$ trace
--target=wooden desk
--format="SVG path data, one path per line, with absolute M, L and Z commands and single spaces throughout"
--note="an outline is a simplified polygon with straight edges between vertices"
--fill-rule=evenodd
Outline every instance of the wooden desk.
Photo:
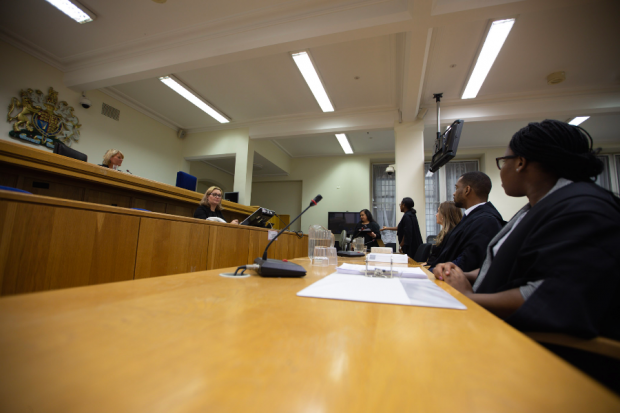
M 218 223 L 173 215 L 142 211 L 0 190 L 0 296 L 175 274 L 247 264 L 262 254 L 268 242 L 268 229 Z M 269 258 L 288 259 L 307 256 L 308 246 L 307 235 L 301 238 L 292 233 L 284 233 L 269 249 Z
M 468 307 L 466 311 L 328 300 L 296 297 L 296 293 L 334 270 L 310 268 L 308 259 L 294 260 L 310 270 L 304 279 L 259 278 L 232 279 L 220 277 L 217 270 L 62 290 L 0 299 L 0 360 L 2 379 L 0 394 L 4 411 L 19 412 L 298 412 L 619 412 L 619 398 L 443 283 L 437 282 Z
M 129 174 L 115 171 L 96 165 L 14 143 L 0 140 L 0 185 L 15 187 L 35 194 L 113 206 L 147 209 L 154 212 L 191 217 L 202 198 L 202 194 Z M 223 200 L 221 205 L 225 208 L 224 215 L 227 220 L 238 219 L 243 220 L 259 207 L 247 206 Z

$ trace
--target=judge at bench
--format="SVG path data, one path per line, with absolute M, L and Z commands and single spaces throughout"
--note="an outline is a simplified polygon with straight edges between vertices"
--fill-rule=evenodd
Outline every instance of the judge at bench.
M 208 188 L 199 206 L 194 213 L 194 218 L 205 219 L 212 217 L 215 217 L 224 220 L 222 213 L 221 201 L 222 199 L 222 191 L 219 187 L 213 186 Z M 233 224 L 237 224 L 240 222 L 236 219 L 230 222 Z
M 485 260 L 473 286 L 460 268 L 451 263 L 438 265 L 435 271 L 437 278 L 444 280 L 476 302 L 520 330 L 554 332 L 589 338 L 600 335 L 618 340 L 620 336 L 620 280 L 620 199 L 594 183 L 593 179 L 603 171 L 603 165 L 592 149 L 592 138 L 581 128 L 553 120 L 546 120 L 540 123 L 531 123 L 513 136 L 503 157 L 496 158 L 503 186 L 507 196 L 528 198 L 528 202 L 493 239 L 488 246 Z
M 444 247 L 436 259 L 428 262 L 432 270 L 437 264 L 451 262 L 465 271 L 469 271 L 479 268 L 482 264 L 488 243 L 499 231 L 505 223 L 496 208 L 487 200 L 492 186 L 490 178 L 482 172 L 467 172 L 458 179 L 453 196 L 455 206 L 459 208 L 467 208 L 459 224 L 444 238 Z

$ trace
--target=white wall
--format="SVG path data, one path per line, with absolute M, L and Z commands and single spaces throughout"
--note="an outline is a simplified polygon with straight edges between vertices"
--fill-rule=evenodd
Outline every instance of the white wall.
M 289 177 L 255 177 L 253 182 L 280 181 L 302 181 L 302 189 L 301 208 L 305 209 L 317 194 L 321 194 L 324 198 L 318 205 L 308 210 L 301 218 L 301 230 L 307 233 L 309 226 L 315 224 L 321 225 L 327 228 L 328 212 L 337 211 L 353 211 L 357 212 L 363 209 L 371 209 L 371 164 L 378 162 L 388 162 L 393 163 L 394 157 L 377 157 L 370 155 L 350 155 L 346 156 L 298 158 L 291 158 Z M 284 193 L 278 197 L 283 198 L 288 195 Z
M 125 158 L 121 169 L 129 169 L 133 174 L 160 182 L 174 185 L 176 181 L 176 174 L 179 170 L 188 171 L 181 155 L 182 141 L 176 137 L 175 131 L 99 91 L 87 91 L 86 94 L 93 106 L 89 109 L 83 109 L 79 103 L 81 94 L 65 87 L 63 81 L 63 72 L 0 40 L 0 53 L 3 63 L 0 67 L 0 104 L 4 107 L 8 107 L 12 97 L 20 98 L 20 89 L 38 89 L 46 94 L 51 86 L 57 91 L 59 101 L 67 101 L 82 124 L 80 141 L 73 144 L 73 148 L 87 155 L 89 162 L 100 164 L 105 152 L 112 147 L 121 150 Z M 11 138 L 7 135 L 13 126 L 7 122 L 0 122 L 0 139 L 25 145 L 29 147 L 51 152 L 51 150 L 38 145 L 33 145 L 21 140 Z M 120 121 L 115 121 L 101 114 L 102 101 L 120 110 Z
M 292 221 L 302 210 L 302 181 L 286 181 L 272 182 L 253 182 L 252 189 L 252 204 L 267 208 L 273 210 L 279 215 L 289 215 Z M 295 231 L 301 230 L 301 220 L 299 220 L 289 227 Z M 307 229 L 303 232 L 307 232 Z
M 201 184 L 201 180 L 206 181 L 220 187 L 225 192 L 233 192 L 234 182 L 234 176 L 229 174 L 204 163 L 200 161 L 193 161 L 188 164 L 190 165 L 189 172 L 192 175 L 197 177 L 198 179 L 197 191 L 203 193 L 207 190 L 210 185 Z

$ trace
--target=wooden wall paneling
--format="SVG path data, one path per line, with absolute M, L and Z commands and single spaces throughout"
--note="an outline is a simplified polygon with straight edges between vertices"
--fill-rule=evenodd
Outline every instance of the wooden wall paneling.
M 210 234 L 210 226 L 200 223 L 195 224 L 170 220 L 146 218 L 142 218 L 136 260 L 135 279 L 207 270 L 207 258 Z
M 82 201 L 84 198 L 84 189 L 78 186 L 73 185 L 61 182 L 53 177 L 43 177 L 24 176 L 21 190 L 23 189 L 34 194 L 72 200 Z
M 212 269 L 243 265 L 247 264 L 249 245 L 249 240 L 251 231 L 246 228 L 240 227 L 231 227 L 223 225 L 215 225 L 211 226 L 209 249 L 207 261 L 207 269 Z
M 0 241 L 0 269 L 2 273 L 2 295 L 39 291 L 132 279 L 140 218 L 85 210 L 1 201 L 0 215 L 2 239 Z
M 197 208 L 199 204 L 194 205 L 177 203 L 171 202 L 167 202 L 165 213 L 179 216 L 188 217 L 192 218 L 194 213 Z
M 136 208 L 145 209 L 154 212 L 162 213 L 166 213 L 166 202 L 158 201 L 136 197 L 131 197 L 131 207 Z
M 296 253 L 297 236 L 295 234 L 291 233 L 290 233 L 288 237 L 288 258 L 290 259 L 297 258 Z
M 6 170 L 5 168 L 1 168 L 0 171 L 0 185 L 5 186 L 13 187 L 14 188 L 18 188 L 18 179 L 19 175 L 18 174 L 11 171 Z
M 257 231 L 248 231 L 249 233 L 248 263 L 253 263 L 257 257 L 262 257 L 263 253 L 269 242 L 268 237 L 268 233 L 265 231 Z M 276 245 L 277 241 L 269 248 L 268 253 L 268 258 L 274 259 L 276 256 Z
M 289 258 L 289 240 L 290 234 L 284 233 L 273 243 L 271 248 L 276 247 L 276 254 L 275 258 L 280 260 Z
M 127 208 L 131 208 L 131 197 L 126 195 L 121 194 L 116 192 L 108 191 L 103 191 L 95 189 L 88 189 L 85 194 L 84 201 L 99 204 L 115 206 Z

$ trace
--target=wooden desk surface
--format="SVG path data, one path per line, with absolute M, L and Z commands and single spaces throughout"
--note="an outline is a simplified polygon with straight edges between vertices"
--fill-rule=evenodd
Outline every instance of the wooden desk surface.
M 238 279 L 222 278 L 217 270 L 40 293 L 0 299 L 0 399 L 5 412 L 254 412 L 530 412 L 537 411 L 580 412 L 620 412 L 619 398 L 443 283 L 437 283 L 469 307 L 466 311 L 317 299 L 298 297 L 294 294 L 333 271 L 334 267 L 319 268 L 309 266 L 309 259 L 298 259 L 310 272 L 301 280 L 253 277 Z

